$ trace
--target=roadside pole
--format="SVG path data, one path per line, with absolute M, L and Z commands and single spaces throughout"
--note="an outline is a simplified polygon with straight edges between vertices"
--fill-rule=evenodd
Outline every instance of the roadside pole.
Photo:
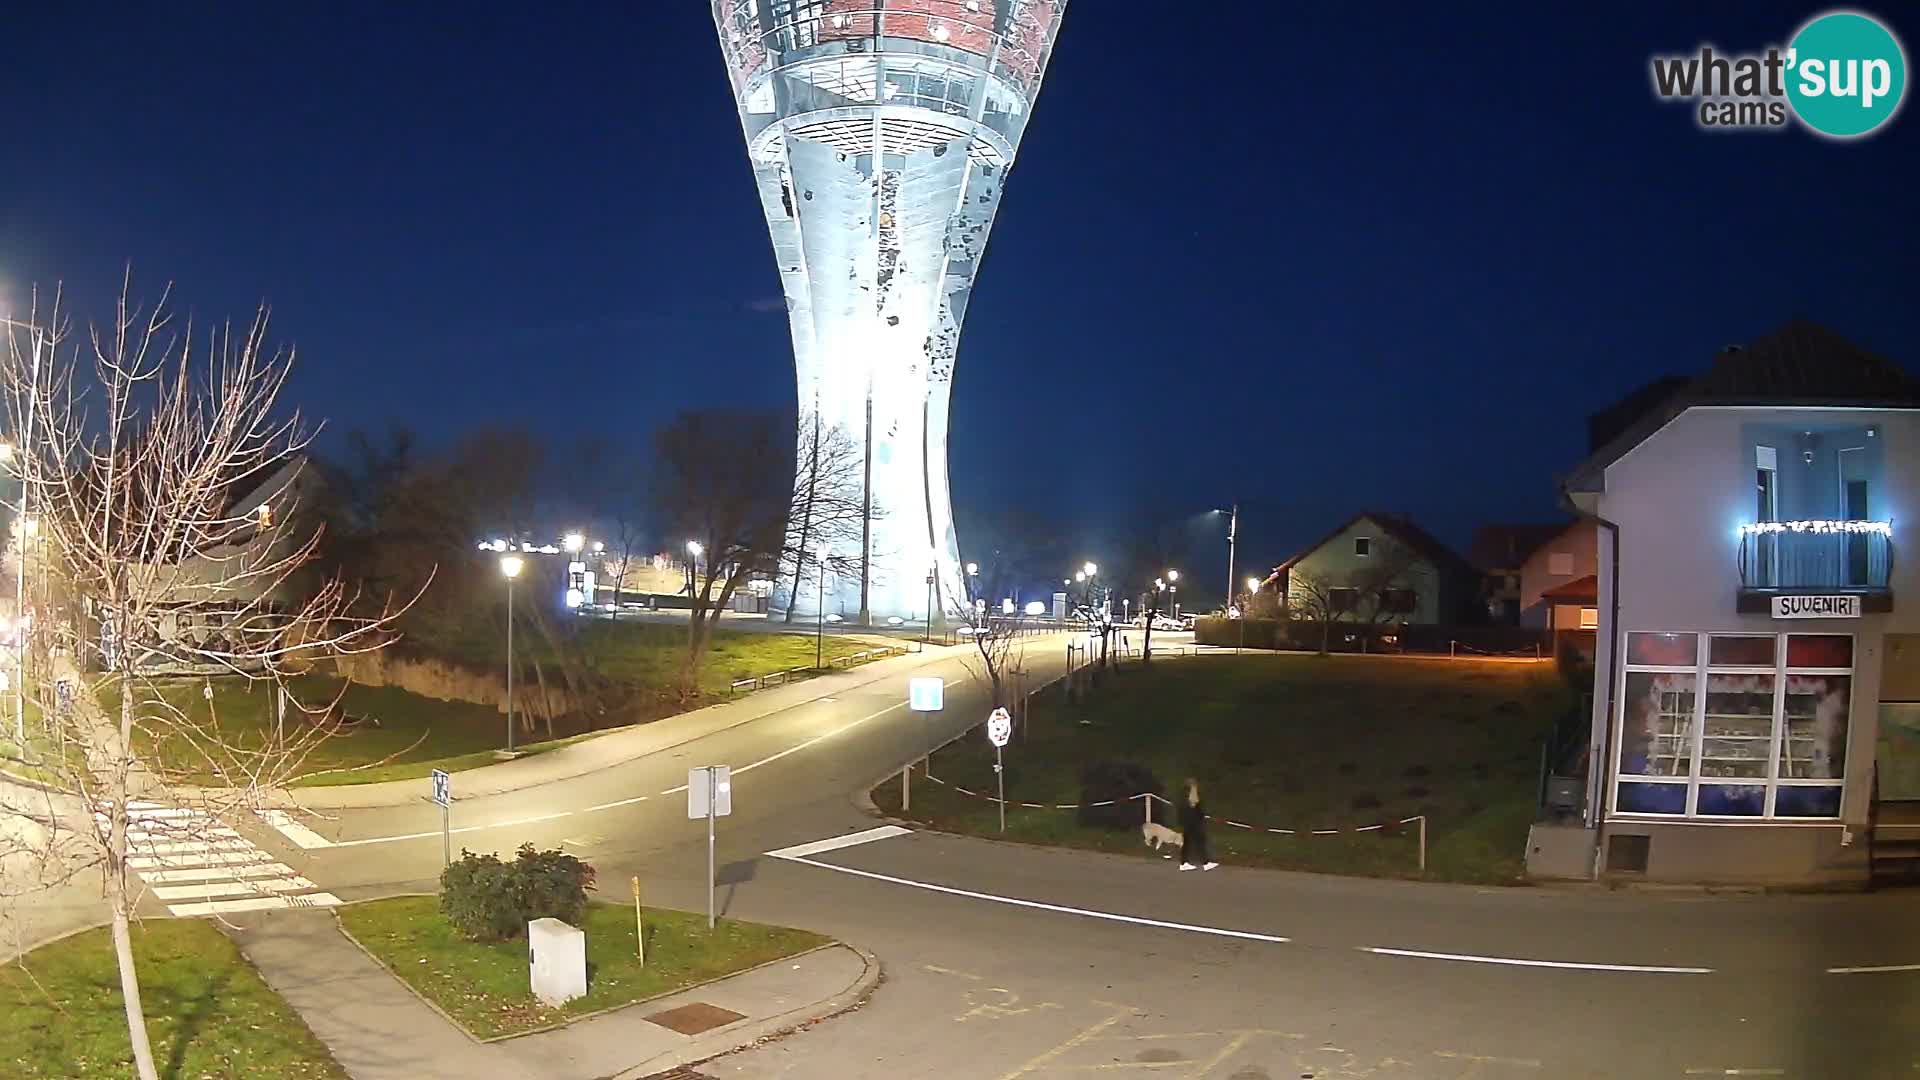
M 451 801 L 450 784 L 450 776 L 445 770 L 435 769 L 431 771 L 432 796 L 434 801 L 442 809 L 443 839 L 443 865 L 450 865 L 450 805 Z
M 1005 828 L 1006 805 L 1003 760 L 1003 749 L 1011 737 L 1011 717 L 1005 708 L 995 708 L 987 720 L 987 736 L 995 749 L 996 761 L 994 768 L 998 790 L 999 830 L 1004 835 Z
M 730 768 L 726 766 L 694 767 L 689 770 L 687 787 L 688 803 L 688 818 L 693 821 L 705 816 L 708 827 L 707 871 L 708 887 L 707 920 L 709 931 L 715 926 L 715 841 L 717 816 L 730 816 L 731 808 Z
M 641 885 L 639 876 L 635 875 L 631 879 L 631 889 L 633 897 L 636 920 L 636 943 L 638 966 L 644 969 L 645 962 L 644 925 L 642 915 Z

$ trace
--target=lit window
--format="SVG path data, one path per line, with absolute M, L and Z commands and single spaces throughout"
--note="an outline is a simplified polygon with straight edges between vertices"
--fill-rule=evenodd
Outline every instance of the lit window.
M 1598 630 L 1598 610 L 1594 607 L 1581 607 L 1579 615 L 1579 628 L 1583 630 Z

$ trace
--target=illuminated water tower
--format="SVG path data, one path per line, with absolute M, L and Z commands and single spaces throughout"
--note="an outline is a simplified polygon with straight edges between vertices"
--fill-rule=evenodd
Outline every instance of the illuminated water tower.
M 862 449 L 870 536 L 844 555 L 868 568 L 856 578 L 828 580 L 827 611 L 916 621 L 966 604 L 947 479 L 948 407 L 955 357 L 973 281 L 1047 65 L 1067 0 L 713 0 L 713 9 L 789 308 L 802 421 L 840 428 Z M 806 575 L 790 600 L 796 611 L 812 614 L 821 601 L 814 576 Z

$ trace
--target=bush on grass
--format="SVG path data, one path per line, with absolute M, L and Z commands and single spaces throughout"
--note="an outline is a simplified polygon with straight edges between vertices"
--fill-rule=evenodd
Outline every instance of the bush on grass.
M 1095 762 L 1083 768 L 1080 779 L 1080 807 L 1077 813 L 1078 822 L 1084 826 L 1119 831 L 1139 827 L 1144 819 L 1140 804 L 1132 798 L 1148 791 L 1164 798 L 1165 788 L 1155 774 L 1145 766 L 1131 762 L 1107 760 Z M 1168 809 L 1166 802 L 1155 802 L 1154 820 L 1164 822 Z M 1105 802 L 1111 805 L 1091 805 Z
M 595 871 L 591 865 L 560 850 L 537 851 L 531 843 L 520 846 L 512 863 L 506 863 L 490 853 L 483 855 L 464 850 L 461 859 L 449 865 L 441 875 L 440 908 L 454 928 L 471 941 L 496 942 L 523 936 L 528 921 L 549 916 L 577 926 L 587 906 L 587 891 L 594 887 Z

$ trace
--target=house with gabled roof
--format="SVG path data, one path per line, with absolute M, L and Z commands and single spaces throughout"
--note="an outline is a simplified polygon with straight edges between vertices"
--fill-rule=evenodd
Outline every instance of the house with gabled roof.
M 1278 566 L 1269 580 L 1279 589 L 1285 609 L 1300 614 L 1302 585 L 1309 582 L 1331 595 L 1335 611 L 1366 621 L 1397 624 L 1436 625 L 1478 621 L 1481 604 L 1481 575 L 1471 564 L 1405 515 L 1374 511 L 1359 513 Z
M 1920 560 L 1895 556 L 1920 500 L 1920 380 L 1819 325 L 1796 321 L 1746 346 L 1726 349 L 1707 367 L 1626 420 L 1614 409 L 1611 436 L 1563 481 L 1564 500 L 1596 528 L 1596 652 L 1583 801 L 1573 825 L 1536 826 L 1527 852 L 1531 872 L 1548 876 L 1799 883 L 1867 880 L 1920 872 Z

